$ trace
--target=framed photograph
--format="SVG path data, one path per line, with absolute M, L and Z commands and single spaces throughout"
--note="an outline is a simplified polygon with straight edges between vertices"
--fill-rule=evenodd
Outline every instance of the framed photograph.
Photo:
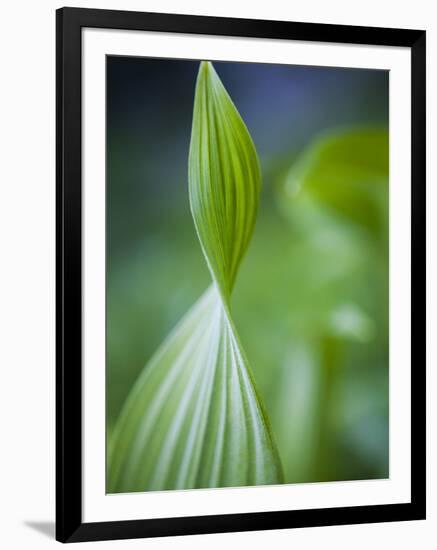
M 57 540 L 68 542 L 420 519 L 425 519 L 425 31 L 68 8 L 57 11 Z

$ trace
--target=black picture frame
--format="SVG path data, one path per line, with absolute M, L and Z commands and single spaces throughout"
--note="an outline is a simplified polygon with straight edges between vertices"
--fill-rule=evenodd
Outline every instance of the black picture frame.
M 57 191 L 57 256 L 56 359 L 56 539 L 62 542 L 70 542 L 273 529 L 300 527 L 424 519 L 426 507 L 425 473 L 426 467 L 425 436 L 426 416 L 425 395 L 425 71 L 426 33 L 422 30 L 412 30 L 258 20 L 73 8 L 61 8 L 56 13 L 57 158 L 56 167 Z M 206 516 L 82 523 L 82 373 L 82 307 L 81 118 L 81 75 L 82 61 L 81 30 L 86 27 L 276 39 L 408 47 L 411 51 L 412 93 L 411 147 L 412 239 L 412 308 L 411 397 L 412 401 L 411 436 L 411 499 L 409 503 Z

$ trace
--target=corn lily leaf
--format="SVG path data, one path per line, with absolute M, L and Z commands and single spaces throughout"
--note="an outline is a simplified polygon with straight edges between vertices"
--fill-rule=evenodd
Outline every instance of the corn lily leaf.
M 191 208 L 198 235 L 212 275 L 227 300 L 234 283 L 239 264 L 246 250 L 254 228 L 258 205 L 260 185 L 260 172 L 257 154 L 249 133 L 214 69 L 210 63 L 202 63 L 198 76 L 189 160 L 189 183 Z
M 282 470 L 267 418 L 255 388 L 248 362 L 238 337 L 231 314 L 230 298 L 240 262 L 248 246 L 255 222 L 260 186 L 260 171 L 256 152 L 249 133 L 211 64 L 203 62 L 200 66 L 196 89 L 189 160 L 189 186 L 191 210 L 203 252 L 212 276 L 212 284 L 166 339 L 145 368 L 131 391 L 116 425 L 109 446 L 108 492 L 119 492 L 271 484 L 282 482 Z

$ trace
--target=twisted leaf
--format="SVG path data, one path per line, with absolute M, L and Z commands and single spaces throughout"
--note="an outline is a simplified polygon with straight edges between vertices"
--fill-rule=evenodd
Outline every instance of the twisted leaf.
M 255 147 L 245 126 L 211 64 L 203 62 L 200 67 L 196 89 L 189 160 L 189 185 L 191 210 L 203 252 L 212 276 L 211 286 L 179 323 L 144 369 L 129 396 L 115 428 L 109 451 L 108 491 L 116 492 L 252 485 L 280 483 L 282 479 L 281 467 L 268 423 L 255 389 L 249 367 L 230 313 L 230 297 L 240 263 L 252 235 L 259 197 L 260 173 Z
M 232 289 L 239 264 L 246 250 L 253 232 L 258 206 L 260 183 L 260 172 L 257 154 L 249 133 L 213 67 L 210 63 L 202 63 L 198 76 L 189 161 L 189 183 L 191 208 L 198 235 L 212 275 L 227 301 Z

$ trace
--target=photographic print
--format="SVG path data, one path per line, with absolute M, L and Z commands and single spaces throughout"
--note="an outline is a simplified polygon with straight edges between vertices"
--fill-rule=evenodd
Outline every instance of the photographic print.
M 106 63 L 106 161 L 106 492 L 121 493 L 379 479 L 389 478 L 389 216 L 389 72 L 385 70 L 108 56 Z

